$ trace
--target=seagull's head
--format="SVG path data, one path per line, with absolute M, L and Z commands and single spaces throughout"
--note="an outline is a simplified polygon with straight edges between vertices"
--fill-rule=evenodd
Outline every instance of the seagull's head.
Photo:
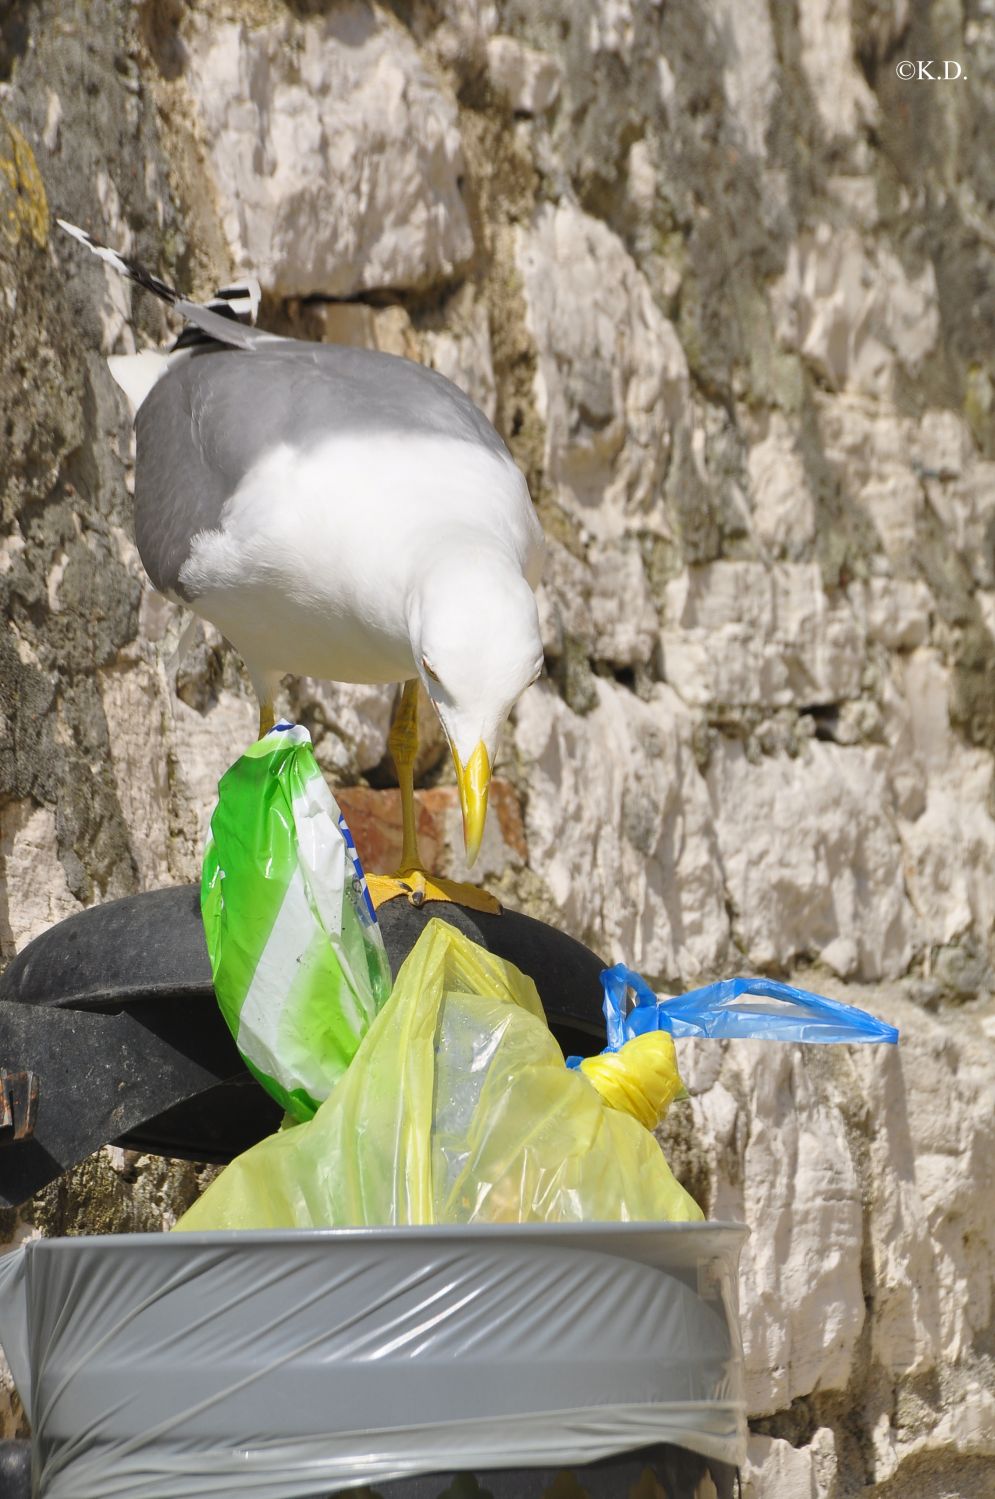
M 411 612 L 411 644 L 420 679 L 435 706 L 452 751 L 462 807 L 467 861 L 472 865 L 478 853 L 484 829 L 489 785 L 500 730 L 517 698 L 542 673 L 543 655 L 536 602 L 529 584 L 513 563 L 467 554 L 438 563 L 423 578 Z

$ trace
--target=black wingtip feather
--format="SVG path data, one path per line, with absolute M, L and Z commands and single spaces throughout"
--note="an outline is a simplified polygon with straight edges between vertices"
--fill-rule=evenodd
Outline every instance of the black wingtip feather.
M 130 258 L 96 240 L 87 231 L 58 218 L 57 223 L 62 229 L 87 247 L 91 252 L 138 285 L 171 305 L 180 300 L 180 294 L 157 276 Z
M 253 278 L 218 290 L 209 302 L 203 305 L 191 303 L 159 277 L 128 257 L 96 240 L 86 231 L 62 219 L 56 219 L 59 226 L 99 258 L 136 284 L 178 309 L 187 321 L 187 325 L 173 344 L 171 351 L 220 343 L 232 343 L 240 347 L 244 340 L 241 336 L 228 339 L 219 328 L 213 333 L 203 326 L 197 326 L 199 315 L 206 312 L 209 316 L 201 321 L 211 322 L 211 315 L 246 327 L 254 324 L 260 298 L 258 282 Z

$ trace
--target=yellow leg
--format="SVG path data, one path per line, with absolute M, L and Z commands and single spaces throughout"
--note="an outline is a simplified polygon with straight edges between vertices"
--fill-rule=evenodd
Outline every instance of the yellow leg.
M 258 739 L 262 738 L 271 731 L 275 724 L 275 720 L 272 702 L 266 702 L 260 701 L 259 710 L 259 728 Z
M 418 747 L 417 711 L 418 705 L 418 680 L 414 679 L 404 684 L 400 705 L 388 735 L 388 747 L 394 762 L 400 790 L 402 811 L 402 850 L 399 874 L 420 869 L 421 865 L 418 853 L 415 803 L 414 798 L 414 768 Z
M 427 900 L 452 902 L 473 909 L 497 914 L 501 909 L 500 903 L 486 889 L 430 876 L 420 861 L 417 843 L 416 808 L 414 794 L 414 769 L 418 747 L 417 713 L 418 705 L 418 680 L 414 679 L 404 685 L 400 704 L 388 737 L 388 746 L 395 765 L 400 790 L 402 814 L 402 850 L 399 870 L 392 876 L 368 875 L 367 884 L 375 907 L 399 895 L 405 895 L 413 905 L 420 906 Z

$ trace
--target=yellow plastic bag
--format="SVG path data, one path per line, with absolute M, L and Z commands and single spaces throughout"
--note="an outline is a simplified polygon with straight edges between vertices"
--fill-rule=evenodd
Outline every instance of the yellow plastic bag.
M 672 1036 L 663 1030 L 636 1035 L 616 1052 L 607 1051 L 580 1062 L 580 1070 L 596 1088 L 606 1104 L 629 1114 L 651 1131 L 662 1121 L 671 1102 L 688 1096 L 677 1071 L 676 1052 Z
M 680 1091 L 670 1036 L 642 1037 L 634 1055 L 638 1081 L 618 1084 L 629 1044 L 613 1059 L 606 1088 L 615 1106 L 596 1087 L 581 1071 L 567 1070 L 531 980 L 448 925 L 433 919 L 401 968 L 391 997 L 374 1021 L 347 1071 L 313 1118 L 268 1138 L 233 1161 L 176 1226 L 182 1230 L 564 1221 L 697 1220 L 704 1215 L 673 1176 L 652 1133 L 623 1109 L 630 1094 L 647 1118 L 647 1096 L 664 1105 Z

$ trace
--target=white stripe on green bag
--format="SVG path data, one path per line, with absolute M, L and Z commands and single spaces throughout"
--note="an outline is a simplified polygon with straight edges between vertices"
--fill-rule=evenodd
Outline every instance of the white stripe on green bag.
M 223 777 L 204 861 L 202 911 L 219 1005 L 250 1070 L 294 1118 L 309 1118 L 335 1085 L 390 991 L 390 971 L 378 926 L 370 917 L 364 894 L 365 880 L 352 842 L 340 829 L 341 814 L 316 764 L 306 729 L 282 725 L 252 747 Z

